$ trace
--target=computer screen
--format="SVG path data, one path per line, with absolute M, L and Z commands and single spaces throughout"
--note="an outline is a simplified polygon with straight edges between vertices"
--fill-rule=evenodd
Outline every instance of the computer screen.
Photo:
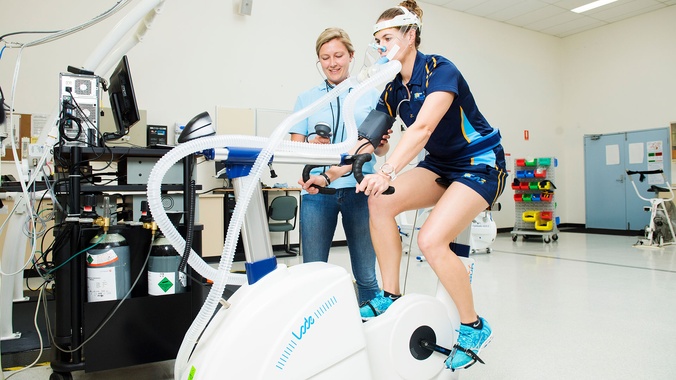
M 108 133 L 104 134 L 104 141 L 118 139 L 126 135 L 131 127 L 140 120 L 140 114 L 137 104 L 128 61 L 126 54 L 122 58 L 110 77 L 108 88 L 110 103 L 117 131 L 114 133 Z

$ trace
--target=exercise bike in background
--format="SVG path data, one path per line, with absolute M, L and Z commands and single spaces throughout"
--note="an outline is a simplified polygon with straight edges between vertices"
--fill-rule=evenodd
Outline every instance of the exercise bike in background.
M 468 227 L 463 230 L 451 245 L 452 250 L 461 257 L 469 256 L 471 254 L 485 253 L 487 254 L 491 253 L 491 247 L 497 236 L 497 227 L 492 215 L 492 211 L 498 211 L 502 208 L 500 203 L 496 203 L 483 211 L 474 218 Z M 417 210 L 414 219 L 414 225 L 407 224 L 407 219 L 403 213 L 398 216 L 398 226 L 402 241 L 404 253 L 410 254 L 416 246 L 414 236 L 419 230 L 424 221 L 420 223 L 419 219 L 424 218 L 432 209 L 430 208 Z M 426 261 L 425 257 L 421 254 L 416 256 L 416 260 L 420 262 Z
M 492 215 L 492 211 L 501 211 L 501 203 L 496 203 L 491 206 L 479 214 L 472 222 L 470 228 L 470 253 L 473 254 L 483 252 L 488 253 L 492 252 L 490 247 L 495 240 L 497 235 L 497 227 Z
M 644 230 L 644 237 L 640 239 L 633 245 L 639 247 L 660 247 L 676 243 L 676 237 L 674 223 L 676 219 L 676 208 L 673 203 L 674 193 L 662 169 L 657 170 L 643 171 L 633 171 L 627 170 L 626 172 L 639 198 L 650 203 L 650 207 L 646 206 L 643 208 L 651 213 L 649 223 Z M 651 185 L 648 191 L 654 193 L 654 198 L 647 198 L 641 195 L 632 176 L 637 174 L 639 175 L 639 181 L 642 182 L 646 179 L 648 175 L 661 175 L 661 176 L 666 187 L 660 187 L 655 185 Z M 659 193 L 669 193 L 669 197 L 665 198 L 661 198 Z

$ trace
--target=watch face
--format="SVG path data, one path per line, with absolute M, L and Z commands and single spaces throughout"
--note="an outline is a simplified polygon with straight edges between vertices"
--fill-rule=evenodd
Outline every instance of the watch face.
M 381 171 L 384 173 L 389 175 L 393 173 L 394 169 L 391 165 L 386 163 L 381 166 Z

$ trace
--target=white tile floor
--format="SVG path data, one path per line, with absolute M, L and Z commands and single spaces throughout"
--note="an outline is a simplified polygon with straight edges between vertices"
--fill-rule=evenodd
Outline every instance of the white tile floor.
M 461 373 L 460 379 L 676 379 L 676 246 L 657 249 L 631 247 L 637 240 L 633 237 L 570 233 L 561 232 L 558 241 L 546 245 L 537 239 L 513 242 L 509 234 L 500 234 L 492 246 L 492 253 L 473 255 L 476 265 L 473 289 L 478 311 L 489 320 L 495 332 L 495 338 L 481 355 L 487 365 L 477 365 Z M 164 362 L 145 366 L 89 374 L 74 373 L 74 379 L 171 379 L 173 362 Z M 427 263 L 403 256 L 402 273 L 408 268 L 407 292 L 433 294 L 437 280 Z M 51 371 L 48 366 L 29 370 L 11 377 L 16 380 L 47 379 Z M 331 263 L 349 267 L 346 247 L 332 250 Z M 299 258 L 282 259 L 287 265 L 298 264 Z

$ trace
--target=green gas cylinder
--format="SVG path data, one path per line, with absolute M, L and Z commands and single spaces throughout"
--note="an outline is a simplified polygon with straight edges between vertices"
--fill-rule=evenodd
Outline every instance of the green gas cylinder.
M 186 287 L 182 284 L 187 282 L 184 273 L 178 271 L 181 258 L 169 241 L 164 235 L 159 234 L 152 244 L 151 251 L 148 263 L 148 295 L 155 296 L 182 293 L 186 291 Z

